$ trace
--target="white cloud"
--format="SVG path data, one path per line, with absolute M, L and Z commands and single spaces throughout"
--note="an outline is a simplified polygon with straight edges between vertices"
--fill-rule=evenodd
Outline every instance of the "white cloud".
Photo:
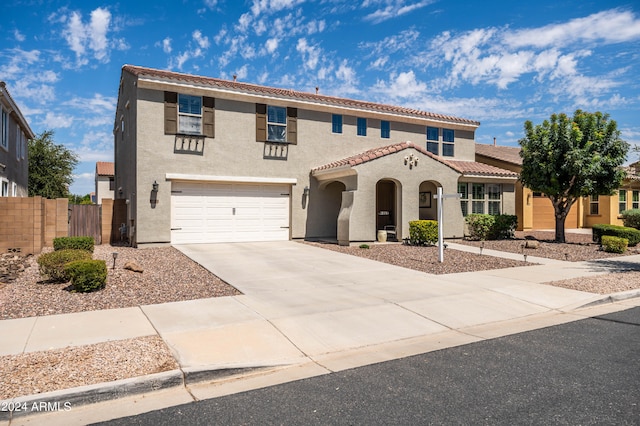
M 548 25 L 544 27 L 520 30 L 506 33 L 504 39 L 505 44 L 513 48 L 517 48 L 529 46 L 541 48 L 552 47 L 562 47 L 573 43 L 598 42 L 607 44 L 631 41 L 640 39 L 640 20 L 631 12 L 618 9 L 612 9 L 590 15 L 586 17 L 574 19 L 565 23 Z
M 271 38 L 266 41 L 265 45 L 266 49 L 269 54 L 273 54 L 277 49 L 278 48 L 279 40 L 276 38 Z
M 206 51 L 210 46 L 210 42 L 208 37 L 203 35 L 200 30 L 194 30 L 192 34 L 192 41 L 188 44 L 187 49 L 169 60 L 169 68 L 176 68 L 180 71 L 186 62 L 192 59 L 204 57 Z M 166 38 L 163 42 L 163 49 L 165 44 Z M 197 64 L 193 66 L 197 69 Z
M 284 9 L 289 9 L 301 4 L 306 0 L 253 0 L 253 4 L 251 10 L 254 16 L 258 16 L 264 13 L 268 13 L 269 14 L 277 12 Z
M 296 49 L 301 55 L 303 59 L 305 69 L 312 70 L 317 67 L 321 51 L 318 47 L 309 45 L 305 38 L 300 38 L 297 43 Z
M 44 128 L 49 129 L 58 129 L 67 128 L 71 127 L 74 121 L 74 117 L 69 115 L 57 114 L 53 112 L 49 111 L 40 121 L 40 123 Z
M 112 16 L 109 10 L 104 8 L 97 8 L 91 12 L 89 22 L 85 24 L 82 20 L 82 15 L 78 12 L 72 12 L 68 18 L 60 18 L 56 21 L 67 24 L 62 33 L 70 48 L 76 54 L 76 65 L 80 67 L 89 63 L 87 56 L 91 51 L 94 58 L 100 62 L 105 63 L 109 61 L 109 52 L 111 43 L 107 35 L 109 31 Z M 122 50 L 128 48 L 127 43 L 123 40 L 118 40 L 114 43 L 114 47 Z M 50 16 L 50 20 L 55 19 Z
M 15 41 L 21 42 L 25 41 L 26 37 L 18 30 L 16 30 L 18 29 L 14 30 L 14 38 L 17 40 Z
M 396 99 L 396 100 L 405 98 L 412 99 L 421 97 L 427 91 L 427 85 L 423 82 L 418 81 L 413 70 L 391 75 L 389 82 L 380 81 L 376 82 L 375 91 L 379 92 L 392 99 Z
M 171 41 L 172 41 L 170 37 L 166 37 L 162 42 L 162 46 L 164 53 L 168 53 L 167 54 L 171 53 L 172 49 L 171 45 Z
M 407 0 L 378 0 L 376 1 L 365 1 L 362 6 L 367 7 L 371 5 L 375 5 L 380 8 L 369 14 L 364 17 L 364 21 L 370 21 L 376 24 L 390 19 L 395 18 L 425 7 L 435 2 L 435 0 L 423 0 L 416 2 L 407 4 Z
M 210 43 L 208 37 L 202 35 L 202 34 L 199 30 L 195 30 L 192 35 L 194 40 L 197 42 L 198 46 L 202 49 L 207 49 L 210 45 Z
M 235 74 L 238 79 L 240 80 L 244 80 L 247 78 L 248 74 L 248 65 L 244 64 L 241 68 L 237 70 Z

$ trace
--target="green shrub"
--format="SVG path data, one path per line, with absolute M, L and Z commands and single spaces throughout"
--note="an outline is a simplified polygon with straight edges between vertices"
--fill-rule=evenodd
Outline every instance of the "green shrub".
M 409 229 L 410 241 L 412 245 L 433 245 L 437 243 L 438 239 L 438 222 L 431 220 L 417 220 L 409 222 Z
M 78 260 L 67 264 L 64 269 L 65 273 L 69 276 L 74 290 L 76 292 L 91 292 L 103 288 L 106 282 L 107 274 L 106 262 L 103 260 Z
M 360 243 L 359 248 L 364 249 L 368 249 L 371 247 L 367 244 L 361 244 Z
M 37 260 L 39 267 L 40 274 L 47 276 L 51 280 L 57 282 L 65 282 L 69 280 L 69 278 L 64 271 L 64 266 L 68 263 L 74 261 L 91 259 L 91 253 L 85 250 L 65 249 L 42 254 Z
M 602 244 L 604 251 L 611 253 L 618 253 L 622 254 L 627 250 L 628 242 L 627 238 L 623 238 L 607 235 L 603 235 L 601 241 L 602 239 Z
M 630 210 L 626 210 L 621 213 L 624 226 L 633 228 L 640 229 L 640 209 L 632 209 Z
M 94 241 L 93 237 L 59 237 L 53 239 L 53 246 L 55 251 L 59 250 L 70 249 L 86 250 L 92 253 L 94 250 Z
M 511 215 L 470 214 L 464 219 L 468 225 L 469 233 L 469 238 L 475 240 L 487 240 L 513 238 L 515 230 L 517 226 L 517 216 Z
M 597 224 L 592 226 L 592 237 L 594 242 L 602 244 L 601 239 L 605 235 L 618 237 L 621 238 L 627 238 L 629 247 L 633 247 L 640 243 L 640 230 L 633 228 L 615 225 L 603 224 Z

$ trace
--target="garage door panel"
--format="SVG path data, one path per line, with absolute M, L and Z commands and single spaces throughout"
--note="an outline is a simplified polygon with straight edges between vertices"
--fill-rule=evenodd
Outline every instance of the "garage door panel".
M 285 185 L 228 184 L 193 182 L 173 182 L 172 187 L 172 243 L 207 242 L 261 241 L 289 240 L 289 197 L 290 187 Z

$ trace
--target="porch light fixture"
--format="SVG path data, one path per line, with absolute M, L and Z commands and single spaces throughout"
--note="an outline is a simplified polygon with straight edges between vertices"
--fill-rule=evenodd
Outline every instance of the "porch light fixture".
M 155 179 L 153 185 L 152 183 L 152 188 L 154 192 L 157 192 L 158 190 L 159 185 Z
M 306 197 L 310 196 L 309 195 L 310 188 L 307 186 L 305 186 L 303 191 L 303 195 Z
M 113 261 L 113 265 L 112 269 L 115 269 L 116 260 L 118 256 L 118 252 L 112 252 Z

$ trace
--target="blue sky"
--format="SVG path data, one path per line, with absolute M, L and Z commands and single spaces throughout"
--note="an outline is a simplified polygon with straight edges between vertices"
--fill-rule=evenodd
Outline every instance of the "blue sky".
M 124 2 L 4 0 L 0 17 L 0 76 L 36 133 L 53 129 L 55 141 L 74 151 L 80 158 L 71 192 L 80 195 L 92 192 L 95 161 L 113 161 L 113 124 L 121 65 L 130 64 L 229 79 L 235 74 L 240 81 L 313 92 L 316 86 L 325 94 L 410 107 L 477 120 L 482 123 L 476 134 L 476 142 L 516 146 L 526 119 L 538 124 L 554 112 L 572 113 L 576 109 L 607 112 L 617 121 L 624 140 L 640 146 L 640 5 L 635 1 L 540 1 L 536 2 L 428 0 L 189 0 L 166 2 L 130 1 Z M 630 153 L 629 160 L 637 160 L 637 154 Z

